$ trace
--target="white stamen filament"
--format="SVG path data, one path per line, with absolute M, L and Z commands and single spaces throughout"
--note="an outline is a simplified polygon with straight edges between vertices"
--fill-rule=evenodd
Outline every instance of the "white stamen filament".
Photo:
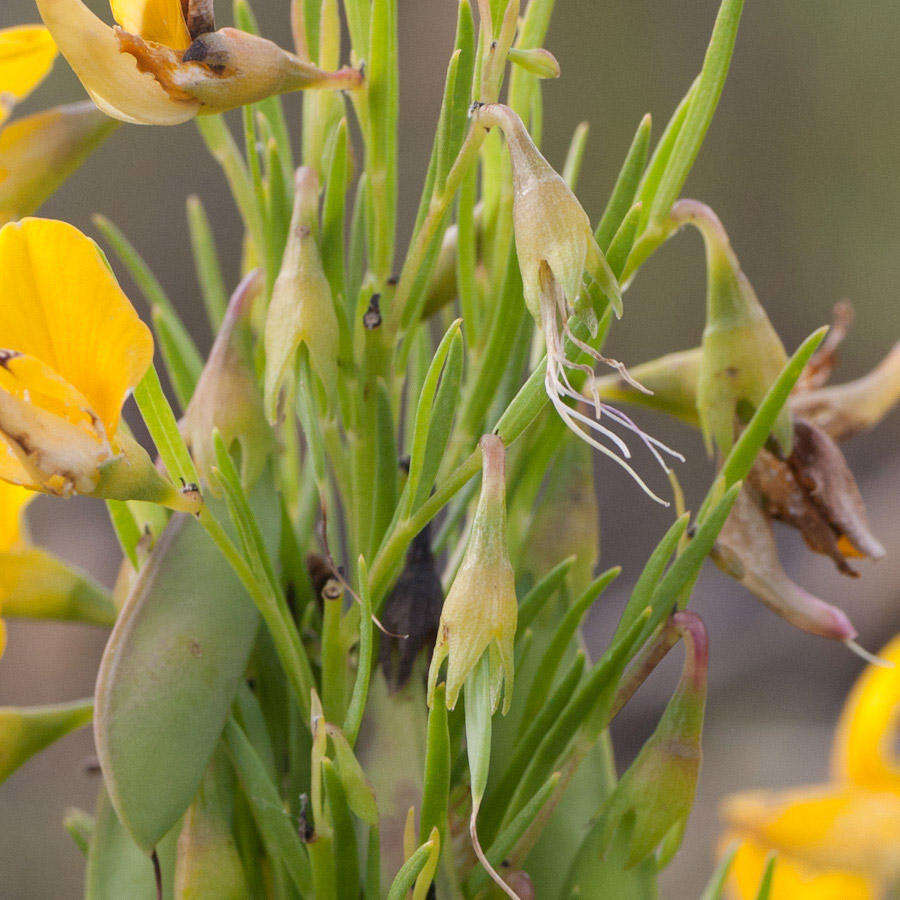
M 599 422 L 603 412 L 611 420 L 637 435 L 664 471 L 670 471 L 659 451 L 683 462 L 684 456 L 646 433 L 626 414 L 601 402 L 597 396 L 591 398 L 574 389 L 569 379 L 567 370 L 592 372 L 592 367 L 567 359 L 562 335 L 593 359 L 611 366 L 629 383 L 645 393 L 651 393 L 630 376 L 624 364 L 607 358 L 573 334 L 568 320 L 572 312 L 558 281 L 550 275 L 543 284 L 542 322 L 547 354 L 545 389 L 557 413 L 569 429 L 592 447 L 612 459 L 628 473 L 648 496 L 665 507 L 669 504 L 652 491 L 627 461 L 632 455 L 623 439 Z M 565 398 L 592 405 L 596 418 L 591 418 L 565 402 Z M 595 434 L 605 438 L 614 444 L 619 453 L 597 440 Z

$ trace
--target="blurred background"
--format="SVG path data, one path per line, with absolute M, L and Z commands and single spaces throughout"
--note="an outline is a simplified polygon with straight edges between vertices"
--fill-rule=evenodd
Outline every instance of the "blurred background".
M 747 3 L 730 74 L 718 112 L 685 193 L 713 205 L 729 232 L 734 248 L 789 350 L 818 325 L 829 321 L 834 302 L 849 297 L 857 319 L 842 351 L 837 380 L 857 377 L 880 360 L 900 334 L 900 118 L 896 98 L 900 82 L 900 6 L 875 0 L 751 1 Z M 663 898 L 697 897 L 713 865 L 718 829 L 716 803 L 733 790 L 811 783 L 826 777 L 831 733 L 844 696 L 863 665 L 843 647 L 796 632 L 708 565 L 692 601 L 711 631 L 711 672 L 703 775 L 684 845 L 662 880 Z M 545 85 L 544 154 L 560 167 L 574 126 L 586 119 L 592 128 L 578 195 L 594 219 L 600 213 L 637 123 L 647 110 L 654 115 L 656 136 L 698 70 L 719 2 L 712 0 L 559 0 L 547 42 L 562 64 L 563 78 Z M 43 208 L 42 215 L 66 219 L 96 237 L 90 215 L 99 211 L 116 222 L 142 251 L 205 349 L 209 343 L 187 243 L 183 200 L 193 192 L 203 197 L 232 280 L 238 271 L 240 227 L 220 174 L 191 124 L 175 128 L 122 127 Z M 0 897 L 54 898 L 80 895 L 82 859 L 59 823 L 68 805 L 92 806 L 98 780 L 86 770 L 93 751 L 89 732 L 83 730 L 31 761 L 0 788 Z M 779 528 L 786 568 L 804 586 L 844 608 L 859 630 L 861 643 L 876 651 L 900 626 L 900 523 L 895 512 L 900 489 L 900 416 L 895 415 L 874 432 L 844 446 L 887 556 L 852 582 L 839 576 L 827 559 L 807 553 L 799 539 Z M 626 316 L 614 329 L 609 352 L 630 363 L 698 344 L 703 324 L 705 277 L 700 238 L 688 231 L 657 252 L 626 297 Z M 401 242 L 408 233 L 433 135 L 456 16 L 454 0 L 401 0 Z M 89 695 L 105 636 L 97 628 L 11 623 L 8 648 L 0 664 L 0 704 L 36 704 Z M 604 566 L 623 563 L 626 574 L 592 614 L 588 638 L 593 648 L 603 647 L 641 565 L 672 517 L 649 501 L 609 463 L 597 462 Z M 29 513 L 34 538 L 111 585 L 120 558 L 101 503 L 39 500 Z M 681 666 L 676 652 L 620 715 L 613 731 L 621 768 L 652 730 Z M 691 506 L 709 483 L 710 469 L 696 432 L 642 412 L 638 420 L 689 457 L 680 474 Z M 81 99 L 82 90 L 62 59 L 26 110 Z M 254 0 L 264 35 L 289 43 L 288 0 Z M 32 0 L 2 0 L 0 27 L 39 19 Z M 299 123 L 299 101 L 290 97 L 287 107 Z M 124 276 L 123 285 L 142 310 L 137 293 Z

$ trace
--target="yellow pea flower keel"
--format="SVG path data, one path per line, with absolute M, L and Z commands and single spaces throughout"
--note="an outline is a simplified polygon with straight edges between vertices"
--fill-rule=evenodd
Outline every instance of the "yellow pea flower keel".
M 47 29 L 37 25 L 25 25 L 0 30 L 0 126 L 4 122 L 13 106 L 24 98 L 44 79 L 51 69 L 57 54 L 56 46 Z
M 50 220 L 28 219 L 0 228 L 0 268 L 4 273 L 0 326 L 0 480 L 64 497 L 77 493 L 112 499 L 142 499 L 193 513 L 200 502 L 194 493 L 180 491 L 159 474 L 148 455 L 119 425 L 123 401 L 151 365 L 154 340 L 117 283 L 96 245 L 72 226 Z

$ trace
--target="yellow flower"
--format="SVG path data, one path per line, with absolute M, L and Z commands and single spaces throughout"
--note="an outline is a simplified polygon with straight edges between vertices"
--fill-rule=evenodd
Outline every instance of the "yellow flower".
M 4 123 L 14 105 L 26 97 L 48 74 L 56 58 L 57 49 L 47 29 L 37 25 L 25 25 L 0 30 L 0 126 Z
M 49 72 L 57 55 L 57 48 L 47 29 L 38 25 L 25 25 L 0 30 L 0 225 L 33 212 L 84 159 L 90 151 L 116 127 L 116 123 L 87 103 L 68 105 L 31 115 L 7 125 L 6 121 L 15 104 L 29 94 Z
M 193 508 L 156 470 L 148 456 L 119 424 L 123 402 L 150 366 L 153 354 L 153 338 L 125 296 L 97 246 L 74 227 L 53 220 L 27 219 L 0 228 L 0 389 L 0 480 L 63 497 L 78 492 L 107 498 L 152 500 L 179 508 Z
M 849 697 L 838 724 L 833 753 L 831 784 L 772 793 L 758 792 L 738 795 L 727 800 L 722 810 L 730 832 L 724 844 L 737 839 L 741 841 L 731 869 L 729 887 L 734 898 L 754 898 L 768 855 L 778 853 L 771 900 L 852 900 L 881 897 L 900 880 L 900 763 L 892 745 L 900 715 L 900 634 L 881 653 L 891 667 L 871 665 L 860 678 Z
M 129 123 L 171 125 L 182 123 L 201 113 L 219 112 L 263 99 L 271 95 L 312 87 L 352 88 L 361 84 L 361 73 L 350 68 L 327 74 L 267 40 L 229 27 L 214 32 L 210 4 L 172 0 L 111 0 L 111 11 L 119 27 L 109 27 L 80 0 L 37 0 L 38 9 L 59 47 L 96 105 L 109 115 Z M 186 18 L 184 6 L 191 10 Z

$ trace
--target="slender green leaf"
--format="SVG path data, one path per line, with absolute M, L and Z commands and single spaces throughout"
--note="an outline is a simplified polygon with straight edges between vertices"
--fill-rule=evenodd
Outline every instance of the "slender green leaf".
M 283 805 L 276 788 L 267 774 L 265 765 L 256 753 L 240 726 L 232 719 L 225 724 L 225 738 L 237 774 L 251 807 L 253 815 L 269 857 L 280 861 L 287 871 L 298 890 L 305 895 L 312 895 L 312 876 L 308 856 L 295 827 Z
M 469 763 L 470 787 L 474 808 L 479 805 L 486 787 L 490 763 L 492 704 L 491 695 L 489 654 L 484 653 L 465 682 L 465 702 L 466 742 Z
M 360 590 L 360 637 L 356 680 L 344 723 L 343 731 L 351 747 L 355 745 L 367 701 L 372 668 L 373 648 L 374 639 L 372 617 L 372 610 L 368 587 L 368 573 L 365 561 L 361 556 L 358 567 Z
M 192 195 L 187 199 L 187 218 L 195 267 L 209 322 L 213 330 L 217 330 L 223 320 L 228 302 L 228 295 L 211 226 L 203 204 L 199 197 Z
M 170 477 L 183 479 L 186 483 L 199 484 L 199 479 L 196 469 L 179 431 L 175 417 L 165 397 L 155 369 L 152 365 L 134 391 L 134 397 L 146 425 Z
M 640 180 L 646 164 L 652 124 L 650 115 L 646 114 L 641 120 L 620 171 L 612 193 L 595 232 L 595 237 L 601 249 L 606 255 L 614 236 L 619 229 L 624 218 L 633 205 Z
M 95 830 L 95 817 L 78 808 L 69 808 L 66 813 L 62 824 L 83 855 L 87 858 L 90 848 L 91 841 Z
M 322 762 L 323 782 L 331 825 L 334 836 L 333 841 L 337 889 L 337 900 L 358 900 L 360 889 L 360 878 L 358 852 L 354 825 L 343 784 L 336 771 L 332 761 L 326 758 Z
M 563 177 L 568 186 L 575 191 L 580 173 L 589 133 L 589 123 L 583 121 L 576 128 L 570 143 L 563 170 Z
M 576 559 L 572 556 L 559 563 L 552 569 L 528 592 L 520 603 L 519 608 L 517 631 L 521 633 L 530 626 L 546 602 L 560 589 Z
M 634 587 L 618 624 L 613 641 L 620 637 L 633 623 L 650 602 L 653 592 L 677 547 L 688 525 L 690 515 L 685 513 L 670 527 L 651 554 Z
M 379 813 L 374 792 L 353 752 L 348 740 L 336 726 L 329 725 L 328 734 L 331 739 L 334 750 L 334 763 L 346 796 L 347 803 L 354 814 L 369 826 L 378 825 Z
M 652 223 L 667 215 L 672 204 L 677 198 L 696 159 L 718 103 L 730 65 L 744 0 L 723 0 L 714 27 L 703 65 L 694 90 L 684 124 L 681 128 L 650 208 L 648 222 Z
M 411 890 L 416 880 L 428 861 L 433 848 L 433 841 L 428 841 L 420 846 L 401 867 L 394 879 L 387 894 L 387 900 L 402 900 L 407 896 L 407 892 Z
M 514 752 L 501 779 L 489 790 L 480 818 L 480 830 L 487 840 L 492 840 L 503 818 L 509 801 L 530 760 L 543 738 L 571 699 L 584 671 L 586 657 L 583 651 L 579 650 L 569 668 L 539 712 L 531 721 L 523 720 L 524 731 L 516 741 Z
M 197 126 L 211 154 L 221 166 L 244 224 L 258 253 L 262 255 L 266 244 L 264 223 L 261 209 L 244 160 L 222 115 L 207 115 L 196 118 Z
M 755 900 L 769 900 L 771 894 L 775 869 L 777 862 L 777 855 L 773 852 L 769 857 L 757 892 Z
M 557 628 L 539 664 L 524 704 L 523 722 L 531 722 L 542 708 L 552 688 L 558 667 L 583 617 L 603 592 L 621 573 L 621 567 L 615 567 L 603 573 L 591 583 L 578 600 L 567 611 Z
M 377 388 L 375 415 L 375 482 L 372 488 L 372 507 L 363 513 L 370 518 L 371 526 L 369 550 L 372 554 L 380 544 L 391 523 L 398 499 L 398 461 L 399 457 L 396 444 L 396 432 L 390 398 L 386 386 L 380 381 Z
M 66 735 L 92 722 L 94 704 L 92 698 L 50 706 L 20 707 L 0 707 L 0 734 L 2 738 L 2 755 L 0 759 L 0 784 L 4 781 L 17 769 L 32 757 Z
M 424 782 L 420 819 L 420 841 L 424 841 L 434 828 L 438 829 L 442 849 L 447 843 L 447 816 L 449 799 L 451 758 L 450 741 L 445 696 L 445 685 L 442 683 L 436 688 L 428 720 Z
M 712 876 L 702 894 L 699 900 L 721 900 L 724 894 L 725 887 L 739 844 L 735 843 L 728 849 L 719 862 Z
M 695 79 L 671 116 L 663 133 L 658 141 L 651 158 L 642 176 L 634 199 L 642 204 L 642 213 L 639 225 L 641 232 L 646 228 L 654 199 L 658 191 L 661 180 L 667 168 L 674 148 L 684 123 L 697 86 L 697 79 Z M 627 205 L 623 211 L 623 216 L 629 207 Z
M 185 410 L 195 389 L 203 368 L 203 362 L 196 347 L 179 321 L 173 318 L 166 307 L 154 306 L 151 315 L 158 342 L 159 349 L 171 384 L 181 409 Z
M 607 254 L 607 261 L 611 269 L 617 278 L 621 277 L 626 265 L 637 234 L 638 223 L 641 211 L 640 205 L 635 204 L 628 212 L 622 221 L 611 242 Z
M 335 299 L 345 296 L 344 267 L 344 244 L 346 197 L 350 179 L 350 168 L 346 119 L 342 119 L 331 143 L 327 169 L 327 179 L 322 210 L 320 245 L 323 268 Z
M 124 501 L 112 500 L 107 500 L 106 505 L 112 526 L 123 552 L 135 569 L 139 568 L 139 562 L 136 550 L 141 537 L 141 531 L 130 509 Z

